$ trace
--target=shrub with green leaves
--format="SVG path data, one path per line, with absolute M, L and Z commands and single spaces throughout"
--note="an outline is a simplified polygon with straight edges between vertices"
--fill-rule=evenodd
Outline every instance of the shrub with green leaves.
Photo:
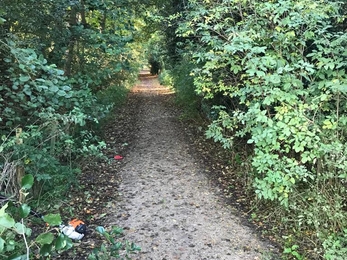
M 69 83 L 63 72 L 53 65 L 49 65 L 43 57 L 36 54 L 34 50 L 18 48 L 12 41 L 7 44 L 2 43 L 2 47 L 6 49 L 9 56 L 5 60 L 7 67 L 6 75 L 2 76 L 8 79 L 0 87 L 1 98 L 0 103 L 0 109 L 4 112 L 1 114 L 0 131 L 3 140 L 0 146 L 0 166 L 2 170 L 2 180 L 11 179 L 11 171 L 7 171 L 5 165 L 22 165 L 27 173 L 33 174 L 41 187 L 34 188 L 42 192 L 55 190 L 61 192 L 68 189 L 71 184 L 76 180 L 77 169 L 71 162 L 76 159 L 88 156 L 101 156 L 101 149 L 105 147 L 105 143 L 100 140 L 84 127 L 88 124 L 96 123 L 109 112 L 111 105 L 97 105 L 96 99 L 87 86 L 81 86 L 77 88 Z M 15 131 L 22 128 L 20 137 L 15 136 Z M 34 192 L 36 196 L 41 195 Z
M 173 84 L 176 93 L 175 96 L 177 104 L 183 108 L 184 113 L 181 117 L 190 118 L 197 118 L 200 112 L 201 98 L 195 91 L 195 87 L 194 85 L 193 78 L 190 74 L 193 67 L 195 66 L 191 63 L 187 56 L 187 58 L 176 64 L 172 70 Z
M 171 75 L 172 74 L 171 71 L 167 70 L 163 70 L 160 74 L 159 76 L 159 80 L 160 84 L 164 86 L 171 87 L 173 86 L 173 79 Z
M 4 0 L 0 10 L 0 112 L 0 192 L 16 201 L 21 194 L 18 190 L 17 179 L 18 172 L 29 174 L 36 178 L 30 195 L 31 202 L 43 207 L 56 202 L 57 198 L 63 197 L 76 181 L 80 166 L 88 160 L 103 157 L 102 150 L 106 145 L 95 133 L 96 125 L 102 120 L 106 120 L 113 108 L 124 101 L 128 88 L 136 81 L 139 67 L 137 62 L 142 54 L 141 47 L 134 36 L 143 25 L 139 21 L 135 29 L 135 20 L 143 14 L 140 1 L 136 13 L 126 0 L 121 2 L 105 1 L 56 1 L 44 0 L 40 2 L 21 0 L 16 2 Z M 59 250 L 69 244 L 60 236 L 56 239 L 47 233 L 28 246 L 43 248 L 47 253 L 55 248 Z M 8 211 L 13 207 L 9 206 L 1 212 L 6 219 L 15 219 L 4 233 L 12 235 L 4 240 L 6 244 L 4 251 L 12 242 L 12 237 L 17 218 Z M 15 248 L 8 251 L 24 252 L 25 243 L 16 243 Z
M 253 151 L 251 162 L 251 171 L 246 173 L 253 181 L 253 188 L 259 199 L 272 201 L 287 213 L 310 216 L 310 221 L 293 223 L 300 230 L 314 230 L 315 233 L 324 235 L 341 230 L 346 227 L 346 213 L 343 208 L 346 203 L 342 198 L 331 204 L 332 195 L 341 198 L 346 191 L 346 135 L 347 123 L 346 110 L 347 78 L 346 74 L 347 62 L 347 34 L 340 23 L 344 20 L 342 3 L 332 1 L 292 0 L 268 1 L 232 1 L 226 0 L 217 2 L 192 0 L 189 4 L 178 32 L 179 36 L 184 37 L 186 50 L 192 53 L 197 66 L 193 71 L 196 92 L 207 99 L 211 99 L 218 95 L 224 95 L 239 104 L 231 109 L 223 106 L 215 107 L 220 116 L 211 123 L 207 136 L 223 144 L 224 148 L 233 149 L 236 140 L 245 139 Z M 319 208 L 315 210 L 306 206 L 315 201 Z
M 30 227 L 32 222 L 30 219 L 31 207 L 23 201 L 22 203 L 10 201 L 2 205 L 0 211 L 0 257 L 3 259 L 32 259 L 37 256 L 46 257 L 53 255 L 68 249 L 73 246 L 71 239 L 66 236 L 57 228 L 62 222 L 59 214 L 48 214 L 43 217 L 42 227 L 39 233 L 34 234 Z M 25 198 L 34 183 L 34 177 L 28 173 L 22 179 L 20 192 Z

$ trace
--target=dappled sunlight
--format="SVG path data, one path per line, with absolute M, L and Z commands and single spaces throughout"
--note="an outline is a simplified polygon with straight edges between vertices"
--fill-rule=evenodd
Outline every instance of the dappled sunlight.
M 150 70 L 142 70 L 139 75 L 139 80 L 138 84 L 131 89 L 131 92 L 134 93 L 140 92 L 152 95 L 164 95 L 173 94 L 174 90 L 168 87 L 160 85 L 157 75 L 151 75 L 149 71 Z

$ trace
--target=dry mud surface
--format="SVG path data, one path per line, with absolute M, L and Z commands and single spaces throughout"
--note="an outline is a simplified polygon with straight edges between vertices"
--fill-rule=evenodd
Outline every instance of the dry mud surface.
M 109 226 L 116 225 L 125 228 L 125 238 L 134 242 L 142 248 L 141 252 L 133 256 L 132 259 L 157 260 L 208 260 L 212 259 L 233 260 L 278 259 L 273 255 L 274 247 L 259 237 L 252 228 L 243 224 L 245 221 L 239 215 L 236 209 L 226 204 L 222 194 L 208 175 L 212 174 L 196 159 L 198 155 L 194 153 L 194 149 L 188 140 L 185 130 L 178 120 L 178 111 L 171 105 L 173 94 L 167 89 L 159 85 L 156 78 L 144 73 L 140 77 L 140 83 L 132 91 L 119 122 L 126 122 L 125 126 L 120 125 L 118 130 L 116 143 L 121 143 L 119 139 L 123 136 L 126 142 L 126 149 L 113 147 L 117 151 L 123 150 L 124 157 L 122 161 L 116 162 L 117 174 L 121 179 L 117 192 L 117 201 L 114 207 L 108 207 L 107 218 L 103 223 Z

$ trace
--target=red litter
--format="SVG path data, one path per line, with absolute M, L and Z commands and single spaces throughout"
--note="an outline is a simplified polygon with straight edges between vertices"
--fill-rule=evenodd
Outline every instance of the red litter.
M 124 158 L 120 155 L 115 155 L 114 158 L 116 160 L 121 160 Z

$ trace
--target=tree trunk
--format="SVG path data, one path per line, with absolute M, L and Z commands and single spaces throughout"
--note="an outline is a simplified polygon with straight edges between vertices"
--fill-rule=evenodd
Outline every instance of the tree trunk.
M 73 29 L 77 24 L 77 8 L 76 6 L 72 6 L 71 9 L 69 25 L 70 27 L 70 33 L 71 33 L 67 51 L 66 56 L 64 72 L 65 77 L 66 76 L 71 76 L 73 57 L 74 53 L 74 49 L 76 40 Z

